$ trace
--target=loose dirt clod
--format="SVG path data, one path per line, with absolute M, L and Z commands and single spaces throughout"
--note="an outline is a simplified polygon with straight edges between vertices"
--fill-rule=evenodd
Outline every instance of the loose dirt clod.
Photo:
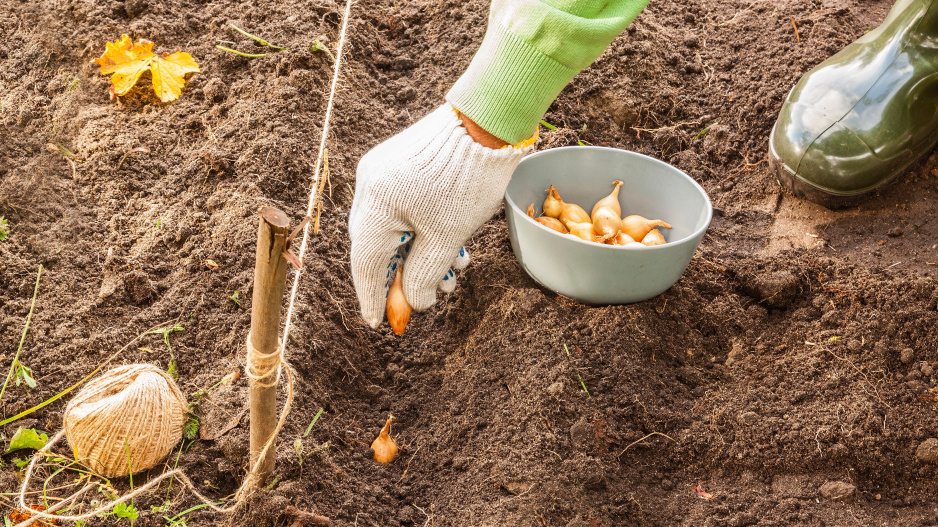
M 938 439 L 933 438 L 929 438 L 919 444 L 916 450 L 916 458 L 919 462 L 927 464 L 934 464 L 938 463 Z
M 856 486 L 850 483 L 839 481 L 827 481 L 819 489 L 819 494 L 825 499 L 832 501 L 852 502 L 855 498 L 856 494 Z

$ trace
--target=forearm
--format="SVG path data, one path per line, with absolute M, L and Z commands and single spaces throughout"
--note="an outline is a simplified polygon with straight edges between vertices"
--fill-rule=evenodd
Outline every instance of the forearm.
M 486 35 L 481 46 L 467 70 L 447 94 L 447 101 L 482 129 L 508 143 L 517 143 L 531 136 L 549 105 L 576 74 L 595 60 L 618 34 L 641 12 L 649 0 L 493 0 Z

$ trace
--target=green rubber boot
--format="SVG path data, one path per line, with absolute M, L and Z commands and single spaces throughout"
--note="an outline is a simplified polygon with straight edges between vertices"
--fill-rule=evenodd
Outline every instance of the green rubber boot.
M 780 181 L 797 195 L 829 207 L 849 205 L 857 201 L 857 197 L 880 187 L 902 173 L 912 163 L 930 151 L 938 141 L 938 0 L 898 0 L 881 26 L 856 41 L 806 74 L 788 95 L 769 139 L 769 161 L 776 169 Z

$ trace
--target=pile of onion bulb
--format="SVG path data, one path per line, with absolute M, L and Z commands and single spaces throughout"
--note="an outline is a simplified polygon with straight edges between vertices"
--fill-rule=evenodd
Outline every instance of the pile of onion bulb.
M 556 188 L 552 184 L 547 191 L 547 196 L 543 204 L 543 216 L 536 216 L 533 202 L 527 209 L 527 215 L 544 226 L 558 232 L 596 243 L 629 247 L 639 247 L 661 245 L 668 243 L 658 228 L 672 229 L 671 225 L 660 219 L 648 219 L 638 215 L 631 215 L 621 218 L 622 211 L 619 199 L 619 192 L 623 183 L 617 180 L 613 182 L 614 187 L 611 193 L 596 203 L 589 214 L 582 208 L 575 204 L 564 202 Z

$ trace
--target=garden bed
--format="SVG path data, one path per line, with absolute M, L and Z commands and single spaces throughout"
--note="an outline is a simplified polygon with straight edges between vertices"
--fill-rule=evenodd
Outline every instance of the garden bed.
M 938 432 L 935 387 L 938 380 L 938 293 L 935 284 L 938 155 L 914 165 L 902 179 L 858 208 L 833 212 L 786 195 L 764 161 L 768 134 L 786 93 L 802 74 L 882 20 L 890 2 L 837 0 L 776 2 L 655 0 L 593 66 L 579 75 L 544 116 L 558 130 L 542 130 L 538 149 L 584 143 L 634 150 L 670 162 L 695 178 L 711 195 L 716 217 L 682 280 L 656 299 L 627 306 L 587 307 L 536 286 L 512 256 L 503 213 L 481 227 L 468 246 L 473 258 L 453 294 L 413 318 L 404 337 L 368 328 L 359 317 L 350 274 L 347 223 L 357 160 L 368 150 L 435 108 L 471 58 L 485 31 L 486 2 L 363 1 L 353 5 L 346 59 L 328 141 L 332 189 L 308 257 L 287 354 L 297 373 L 297 400 L 279 442 L 275 486 L 257 495 L 234 521 L 200 509 L 187 515 L 189 525 L 289 525 L 286 505 L 317 511 L 340 526 L 935 525 L 936 467 L 916 459 L 916 448 Z M 186 329 L 171 335 L 172 355 L 159 335 L 149 335 L 118 357 L 117 363 L 148 362 L 167 368 L 174 357 L 182 391 L 190 396 L 244 367 L 258 206 L 275 205 L 297 220 L 304 215 L 333 66 L 327 54 L 309 50 L 313 39 L 334 46 L 345 4 L 291 1 L 232 4 L 145 0 L 29 3 L 0 0 L 0 214 L 9 219 L 10 237 L 0 243 L 0 349 L 6 369 L 20 340 L 39 265 L 45 266 L 33 319 L 20 360 L 33 370 L 38 387 L 8 389 L 1 404 L 6 417 L 40 402 L 74 383 L 148 327 L 179 323 Z M 200 407 L 202 434 L 178 460 L 209 496 L 224 498 L 236 489 L 249 461 L 245 379 L 215 389 Z M 114 103 L 93 59 L 122 34 L 153 40 L 157 51 L 187 50 L 202 66 L 175 103 L 161 104 L 145 82 Z M 136 502 L 139 526 L 155 526 L 199 502 L 177 485 Z M 252 60 L 214 49 L 218 38 L 258 52 L 228 21 L 289 49 Z M 369 445 L 390 412 L 401 455 L 386 468 L 373 462 Z M 64 400 L 1 430 L 8 439 L 19 426 L 58 431 Z M 4 457 L 0 492 L 17 489 L 16 453 Z M 819 490 L 833 480 L 856 488 L 844 501 Z M 301 437 L 320 408 L 325 409 L 307 437 Z M 297 437 L 303 441 L 303 462 L 293 448 Z M 151 511 L 170 497 L 169 513 Z

